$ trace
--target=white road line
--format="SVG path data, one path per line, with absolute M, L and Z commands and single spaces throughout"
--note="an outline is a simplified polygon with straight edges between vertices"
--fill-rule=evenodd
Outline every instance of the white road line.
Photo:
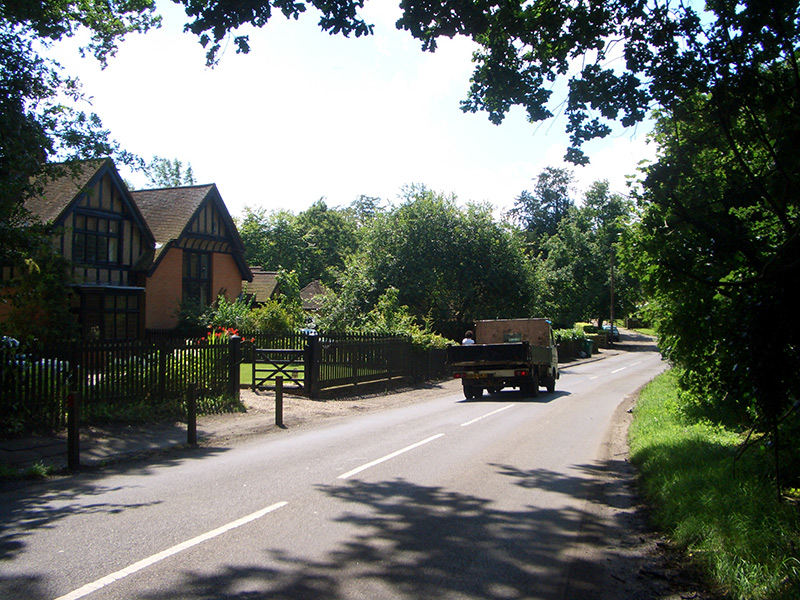
M 371 467 L 396 457 L 404 453 L 428 443 L 437 439 L 445 435 L 440 433 L 440 434 L 435 435 L 397 451 L 347 472 L 339 476 L 338 479 L 346 479 Z
M 287 502 L 283 501 L 264 508 L 251 514 L 234 521 L 153 555 L 116 572 L 95 581 L 56 599 L 57 600 L 76 600 L 84 597 L 98 590 L 167 558 L 208 540 L 258 519 L 288 504 Z
M 475 423 L 483 419 L 503 411 L 512 408 L 515 404 L 510 405 L 506 406 L 479 417 L 467 422 L 461 424 L 460 427 L 465 427 Z
M 622 367 L 620 368 L 610 372 L 613 374 L 614 374 L 626 369 L 628 368 L 626 367 Z

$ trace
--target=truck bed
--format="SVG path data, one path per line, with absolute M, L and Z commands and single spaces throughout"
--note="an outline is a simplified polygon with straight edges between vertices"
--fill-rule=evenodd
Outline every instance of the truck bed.
M 472 366 L 481 367 L 498 365 L 531 363 L 531 346 L 527 341 L 518 343 L 477 344 L 447 347 L 447 363 L 450 367 L 457 366 Z

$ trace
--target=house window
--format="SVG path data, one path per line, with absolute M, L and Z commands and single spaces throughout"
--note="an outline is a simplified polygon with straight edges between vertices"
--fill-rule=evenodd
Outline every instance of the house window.
M 103 322 L 103 338 L 108 339 L 137 339 L 139 331 L 139 320 L 140 310 L 138 294 L 116 294 L 107 292 L 104 299 Z
M 211 253 L 184 250 L 183 257 L 183 300 L 195 303 L 200 307 L 207 307 L 211 302 Z
M 86 214 L 75 214 L 73 241 L 73 260 L 78 263 L 99 264 L 118 264 L 120 260 L 120 247 L 121 231 L 120 220 L 93 216 Z

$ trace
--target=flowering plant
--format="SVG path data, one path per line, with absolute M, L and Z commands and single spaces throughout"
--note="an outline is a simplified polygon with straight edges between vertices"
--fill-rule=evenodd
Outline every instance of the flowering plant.
M 228 342 L 233 335 L 238 335 L 238 329 L 230 328 L 219 326 L 214 328 L 210 328 L 205 339 L 208 344 L 219 344 Z
M 234 336 L 239 335 L 237 328 L 228 328 L 220 326 L 216 327 L 210 328 L 206 336 L 205 341 L 209 344 L 217 344 L 226 343 Z M 255 338 L 243 339 L 243 341 L 248 341 L 253 342 Z

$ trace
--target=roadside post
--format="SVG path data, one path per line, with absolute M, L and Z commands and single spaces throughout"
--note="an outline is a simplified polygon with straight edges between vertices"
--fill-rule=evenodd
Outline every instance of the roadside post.
M 276 381 L 275 394 L 276 392 L 275 418 L 275 424 L 280 427 L 284 427 L 283 418 L 283 376 L 277 376 Z
M 80 395 L 79 391 L 71 391 L 67 397 L 67 459 L 68 469 L 72 471 L 79 469 L 80 463 L 79 415 Z
M 197 387 L 198 387 L 196 382 L 190 382 L 187 391 L 187 442 L 190 447 L 197 447 L 196 411 Z
M 229 375 L 229 393 L 236 401 L 240 401 L 240 365 L 242 361 L 242 341 L 241 337 L 237 335 L 233 335 L 230 339 L 230 352 Z

